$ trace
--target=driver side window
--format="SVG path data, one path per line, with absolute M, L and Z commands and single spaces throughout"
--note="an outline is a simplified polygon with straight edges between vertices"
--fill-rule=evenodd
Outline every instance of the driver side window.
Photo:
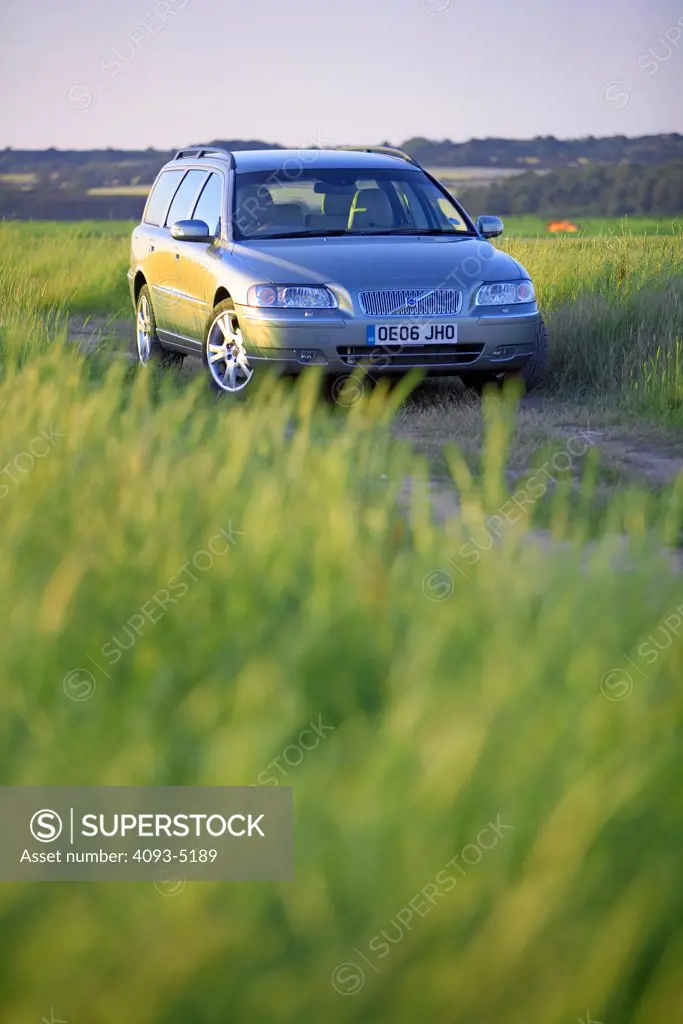
M 199 188 L 206 175 L 206 171 L 191 169 L 185 175 L 175 194 L 166 218 L 166 226 L 169 227 L 177 221 L 189 218 L 192 207 Z
M 212 173 L 205 184 L 192 213 L 192 218 L 204 221 L 208 226 L 211 233 L 216 236 L 220 234 L 221 222 L 222 176 L 216 173 Z

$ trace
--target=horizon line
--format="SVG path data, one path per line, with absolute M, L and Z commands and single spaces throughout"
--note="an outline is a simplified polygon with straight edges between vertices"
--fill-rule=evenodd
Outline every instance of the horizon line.
M 657 138 L 683 138 L 683 134 L 679 132 L 657 132 L 648 134 L 587 135 L 563 138 L 555 135 L 540 135 L 524 138 L 509 136 L 481 136 L 458 141 L 449 138 L 431 139 L 424 136 L 412 136 L 394 148 L 401 149 L 417 140 L 421 140 L 423 144 L 463 146 L 472 143 L 497 142 L 518 143 L 529 143 L 551 140 L 564 144 L 569 143 L 593 141 L 611 141 L 622 139 L 633 141 Z M 209 142 L 196 142 L 167 147 L 151 146 L 140 148 L 119 146 L 93 147 L 60 147 L 52 145 L 26 148 L 9 145 L 0 148 L 0 152 L 38 153 L 54 151 L 59 153 L 76 152 L 127 152 L 144 153 L 153 152 L 162 153 L 173 152 L 183 149 L 214 145 L 221 141 L 229 141 L 233 143 L 258 143 L 266 148 L 300 150 L 324 149 L 330 148 L 312 145 L 302 146 L 291 146 L 277 142 L 266 142 L 258 137 L 249 139 L 215 139 Z M 357 143 L 342 143 L 338 145 L 384 145 L 395 146 L 388 142 L 377 143 L 355 142 Z

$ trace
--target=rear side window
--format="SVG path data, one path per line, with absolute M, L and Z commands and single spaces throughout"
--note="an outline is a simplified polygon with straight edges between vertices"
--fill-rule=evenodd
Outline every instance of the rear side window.
M 173 195 L 183 175 L 182 169 L 162 172 L 155 185 L 149 198 L 144 218 L 145 223 L 159 226 L 163 223 L 166 211 Z
M 218 174 L 212 172 L 202 191 L 191 218 L 204 221 L 208 226 L 211 233 L 217 236 L 220 232 L 221 203 L 222 191 L 222 177 Z
M 206 170 L 189 170 L 183 179 L 175 194 L 166 218 L 166 225 L 170 227 L 175 222 L 189 218 L 200 187 L 206 176 Z

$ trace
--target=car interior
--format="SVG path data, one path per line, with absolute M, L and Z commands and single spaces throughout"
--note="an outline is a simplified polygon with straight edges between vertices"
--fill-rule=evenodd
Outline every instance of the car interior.
M 348 228 L 349 216 L 354 196 L 350 194 L 340 194 L 324 193 L 322 197 L 320 213 L 307 213 L 306 218 L 306 226 L 314 230 L 344 230 Z
M 379 186 L 356 188 L 352 186 L 325 192 L 326 182 L 316 182 L 309 202 L 296 201 L 278 202 L 267 187 L 250 185 L 238 186 L 235 220 L 242 234 L 250 237 L 269 232 L 300 231 L 379 230 L 396 226 L 396 215 L 387 193 Z M 310 201 L 316 202 L 315 209 L 311 208 Z

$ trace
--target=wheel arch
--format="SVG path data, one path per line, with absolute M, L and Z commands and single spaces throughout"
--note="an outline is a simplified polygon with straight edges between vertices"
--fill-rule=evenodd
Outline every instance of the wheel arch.
M 231 299 L 232 297 L 229 292 L 224 286 L 220 286 L 216 291 L 214 296 L 213 303 L 213 309 L 220 303 L 228 299 Z
M 147 283 L 146 279 L 142 271 L 139 269 L 135 275 L 134 282 L 134 296 L 136 304 L 141 290 Z

